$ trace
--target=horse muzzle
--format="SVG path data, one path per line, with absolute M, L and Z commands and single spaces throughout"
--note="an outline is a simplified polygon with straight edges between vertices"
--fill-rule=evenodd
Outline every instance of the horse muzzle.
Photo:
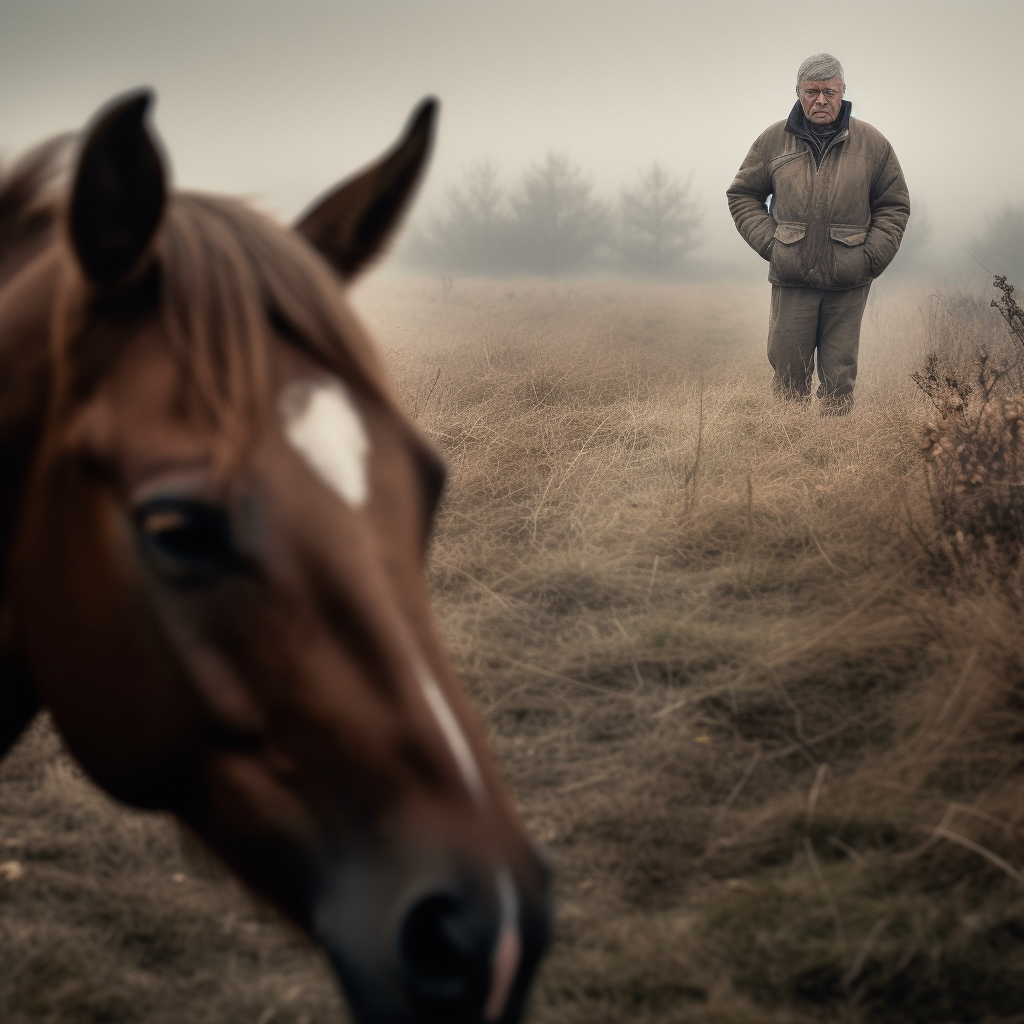
M 326 950 L 359 1024 L 512 1024 L 519 1020 L 531 980 L 547 943 L 550 927 L 550 871 L 532 851 L 525 869 L 514 872 L 503 865 L 495 869 L 439 862 L 415 872 L 382 870 L 380 859 L 350 858 L 330 878 L 314 910 L 313 931 Z

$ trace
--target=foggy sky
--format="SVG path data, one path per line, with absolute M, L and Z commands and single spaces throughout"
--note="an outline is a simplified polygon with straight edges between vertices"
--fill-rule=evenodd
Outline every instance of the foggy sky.
M 487 156 L 509 180 L 549 150 L 565 151 L 591 173 L 606 196 L 655 158 L 692 182 L 705 210 L 706 253 L 713 259 L 754 259 L 734 232 L 723 193 L 753 139 L 768 125 L 785 117 L 794 101 L 795 68 L 809 54 L 827 49 L 842 60 L 854 113 L 885 133 L 901 160 L 914 202 L 927 207 L 936 253 L 966 265 L 971 259 L 960 249 L 1003 202 L 1024 202 L 1024 134 L 1021 130 L 1019 48 L 1024 27 L 1020 3 L 867 3 L 763 4 L 742 0 L 714 5 L 648 1 L 570 2 L 563 0 L 369 0 L 362 2 L 199 0 L 0 0 L 0 151 L 9 156 L 52 133 L 81 126 L 110 96 L 145 83 L 158 90 L 156 117 L 180 186 L 247 194 L 289 218 L 321 191 L 387 148 L 415 103 L 429 93 L 442 99 L 440 137 L 418 212 L 431 209 L 468 166 Z

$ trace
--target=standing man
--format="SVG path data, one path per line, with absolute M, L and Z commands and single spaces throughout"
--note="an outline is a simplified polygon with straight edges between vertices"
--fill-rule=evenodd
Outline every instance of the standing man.
M 740 235 L 768 262 L 772 291 L 768 346 L 776 393 L 794 399 L 809 400 L 817 351 L 819 409 L 824 414 L 844 414 L 851 409 L 856 376 L 860 326 L 871 282 L 888 266 L 898 250 L 910 213 L 908 190 L 898 160 L 886 139 L 872 126 L 852 118 L 841 64 L 834 56 L 823 52 L 806 59 L 797 72 L 797 101 L 787 119 L 771 126 L 754 143 L 727 192 L 730 211 Z

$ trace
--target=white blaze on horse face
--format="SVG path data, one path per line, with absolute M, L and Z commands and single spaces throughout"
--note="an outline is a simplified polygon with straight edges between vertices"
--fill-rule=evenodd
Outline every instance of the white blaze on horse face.
M 317 475 L 349 505 L 358 508 L 365 503 L 369 495 L 367 464 L 369 441 L 364 424 L 354 403 L 341 382 L 333 378 L 293 381 L 283 389 L 279 401 L 286 437 Z
M 424 664 L 419 665 L 418 674 L 425 699 L 452 754 L 454 760 L 470 793 L 480 806 L 485 806 L 487 802 L 486 790 L 481 772 L 463 730 L 436 680 Z

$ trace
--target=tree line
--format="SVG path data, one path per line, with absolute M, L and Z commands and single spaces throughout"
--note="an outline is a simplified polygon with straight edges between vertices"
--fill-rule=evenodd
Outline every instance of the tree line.
M 701 241 L 702 209 L 691 193 L 690 182 L 655 163 L 642 170 L 610 200 L 597 196 L 591 178 L 564 154 L 554 152 L 524 171 L 510 188 L 502 184 L 496 165 L 486 161 L 471 167 L 459 183 L 448 189 L 442 208 L 412 230 L 405 254 L 406 261 L 431 272 L 488 275 L 523 273 L 549 275 L 603 270 L 664 277 L 684 276 Z M 968 253 L 993 272 L 1005 272 L 1010 280 L 1024 285 L 1024 204 L 1008 203 L 989 215 L 981 232 L 965 245 Z M 893 269 L 895 273 L 925 278 L 934 275 L 941 253 L 934 251 L 932 222 L 923 203 L 918 202 Z
M 602 269 L 657 276 L 676 276 L 685 270 L 687 259 L 699 245 L 702 211 L 690 192 L 690 184 L 656 163 L 643 170 L 610 201 L 596 196 L 592 180 L 564 154 L 551 152 L 545 159 L 526 169 L 512 188 L 502 186 L 496 166 L 486 161 L 469 168 L 460 184 L 450 187 L 443 208 L 413 232 L 407 253 L 409 260 L 425 270 L 492 275 L 519 273 L 551 275 Z

